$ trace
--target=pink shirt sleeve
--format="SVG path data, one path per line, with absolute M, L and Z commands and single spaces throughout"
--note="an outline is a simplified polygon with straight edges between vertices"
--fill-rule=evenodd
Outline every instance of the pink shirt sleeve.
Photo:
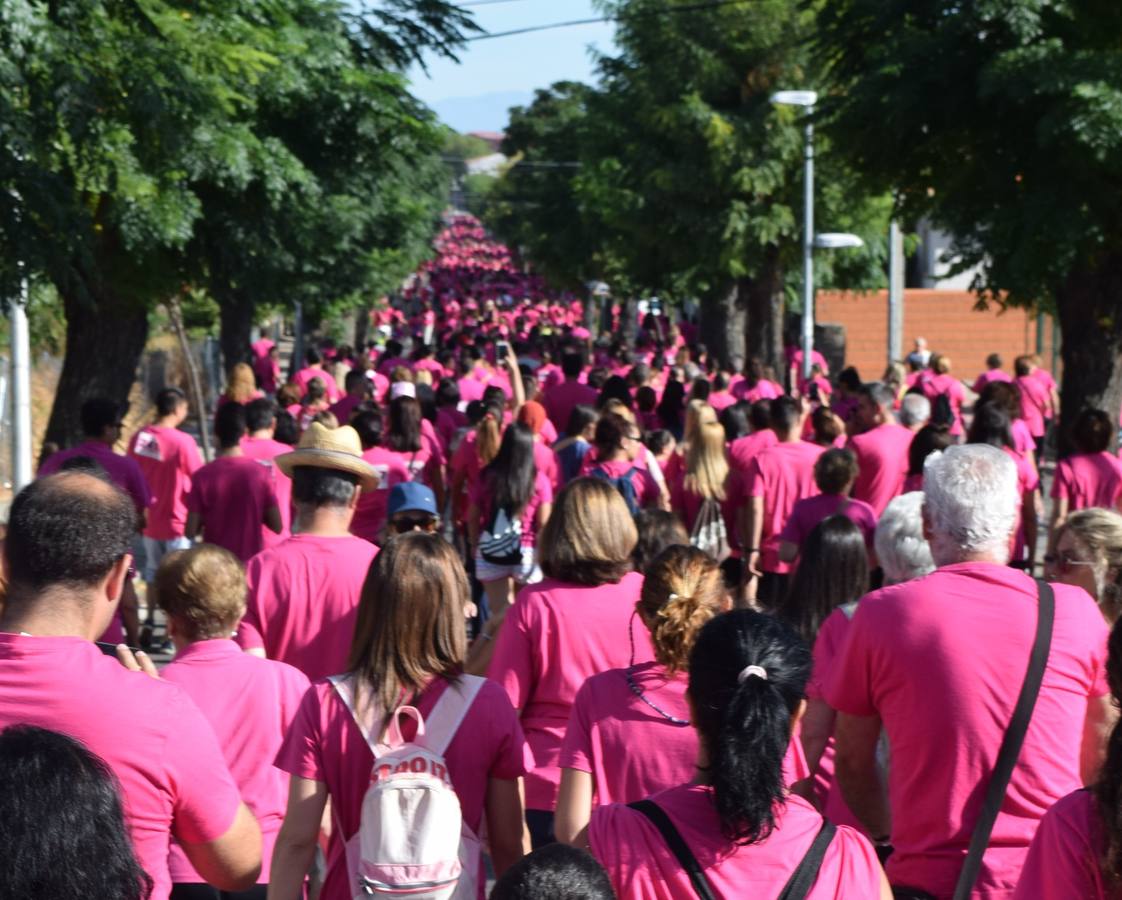
M 591 719 L 592 694 L 590 690 L 590 682 L 586 680 L 576 695 L 570 713 L 569 720 L 561 750 L 559 764 L 561 768 L 568 768 L 592 774 Z
M 203 465 L 203 461 L 199 452 L 197 444 L 191 437 L 182 442 L 183 451 L 180 455 L 181 464 L 183 471 L 192 476 Z
M 1051 493 L 1051 498 L 1057 498 L 1070 499 L 1071 494 L 1070 485 L 1072 475 L 1070 462 L 1067 460 L 1062 460 L 1057 463 Z
M 753 459 L 748 467 L 744 477 L 744 494 L 745 498 L 758 497 L 764 496 L 765 491 L 757 460 Z
M 527 597 L 517 597 L 500 630 L 488 676 L 505 690 L 514 709 L 523 710 L 532 698 L 535 685 L 533 664 L 534 648 L 533 624 Z
M 1081 791 L 1061 799 L 1041 820 L 1029 849 L 1013 900 L 1068 900 L 1072 898 L 1106 898 L 1099 862 L 1101 835 L 1091 833 L 1088 820 L 1094 815 L 1092 793 Z
M 241 801 L 239 790 L 233 780 L 209 722 L 181 689 L 177 688 L 168 703 L 174 710 L 171 719 L 177 723 L 175 737 L 165 743 L 161 761 L 175 790 L 173 821 L 173 833 L 180 841 L 194 844 L 211 842 L 225 834 L 233 822 Z
M 307 691 L 288 729 L 274 764 L 278 768 L 294 776 L 324 783 L 326 779 L 321 747 L 322 743 L 320 730 L 321 706 L 317 690 L 313 687 Z
M 827 673 L 822 687 L 823 698 L 832 707 L 840 712 L 857 716 L 870 716 L 878 714 L 873 697 L 873 677 L 868 641 L 870 621 L 860 605 L 849 625 L 847 637 L 837 655 L 831 671 Z

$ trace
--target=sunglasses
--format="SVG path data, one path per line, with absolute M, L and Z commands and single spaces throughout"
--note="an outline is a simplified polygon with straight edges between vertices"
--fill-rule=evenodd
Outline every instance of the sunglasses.
M 390 522 L 390 528 L 397 533 L 405 533 L 417 530 L 427 530 L 436 524 L 436 519 L 430 515 L 422 515 L 424 516 L 399 517 Z
M 1081 566 L 1094 566 L 1095 562 L 1080 560 L 1072 556 L 1069 552 L 1066 551 L 1060 554 L 1049 554 L 1044 556 L 1044 565 L 1059 574 L 1068 574 L 1073 568 Z

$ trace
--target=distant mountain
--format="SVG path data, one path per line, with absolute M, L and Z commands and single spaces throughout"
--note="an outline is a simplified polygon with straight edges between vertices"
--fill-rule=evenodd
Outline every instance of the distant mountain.
M 508 120 L 508 111 L 512 106 L 527 105 L 533 100 L 533 93 L 529 91 L 491 92 L 490 93 L 469 97 L 447 98 L 430 104 L 443 122 L 460 133 L 479 131 L 501 132 L 505 130 Z

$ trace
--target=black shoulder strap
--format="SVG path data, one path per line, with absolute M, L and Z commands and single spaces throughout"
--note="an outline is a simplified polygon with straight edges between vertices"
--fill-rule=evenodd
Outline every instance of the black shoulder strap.
M 1040 689 L 1049 654 L 1054 621 L 1055 603 L 1054 592 L 1047 582 L 1036 578 L 1038 590 L 1038 620 L 1036 634 L 1025 679 L 1009 726 L 1004 736 L 987 790 L 979 819 L 973 830 L 968 852 L 953 895 L 954 900 L 968 900 L 979 873 L 984 853 L 1014 770 Z
M 827 820 L 823 820 L 823 824 L 811 845 L 779 896 L 777 900 L 804 900 L 814 885 L 828 848 L 836 832 L 836 826 Z
M 643 815 L 657 828 L 671 851 L 689 877 L 695 892 L 701 900 L 716 900 L 707 878 L 694 855 L 664 810 L 651 800 L 645 799 L 629 804 L 629 807 Z

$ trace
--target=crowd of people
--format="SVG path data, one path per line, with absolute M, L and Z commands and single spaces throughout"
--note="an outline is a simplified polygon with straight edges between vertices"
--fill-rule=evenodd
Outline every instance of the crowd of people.
M 1122 692 L 1122 462 L 1110 452 L 1113 418 L 1095 409 L 1076 416 L 1070 454 L 1053 464 L 1042 455 L 1059 407 L 1055 384 L 1034 357 L 1018 357 L 1010 375 L 995 354 L 969 385 L 924 344 L 873 382 L 814 353 L 808 379 L 795 346 L 777 372 L 757 360 L 712 358 L 691 323 L 651 310 L 612 340 L 593 340 L 582 303 L 555 300 L 469 217 L 449 220 L 433 258 L 392 305 L 371 314 L 375 339 L 360 349 L 316 341 L 286 379 L 273 341 L 256 341 L 213 412 L 218 455 L 206 464 L 187 432 L 188 398 L 172 385 L 155 397 L 155 419 L 124 440 L 121 408 L 97 397 L 82 404 L 83 443 L 51 454 L 12 504 L 3 551 L 6 575 L 0 638 L 0 895 L 16 900 L 84 895 L 123 900 L 346 900 L 359 896 L 455 898 L 506 898 L 900 898 L 1049 900 L 1122 897 L 1122 729 L 1114 728 Z M 175 658 L 159 671 L 143 649 L 164 646 Z

